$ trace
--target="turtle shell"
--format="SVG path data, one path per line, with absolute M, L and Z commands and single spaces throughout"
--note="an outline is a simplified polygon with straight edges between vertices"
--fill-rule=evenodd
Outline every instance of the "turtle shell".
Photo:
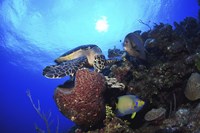
M 101 51 L 99 52 L 102 52 L 98 46 L 93 44 L 89 44 L 87 45 L 82 45 L 68 51 L 59 57 L 60 58 L 55 59 L 55 62 L 59 64 L 66 61 L 75 59 L 83 56 L 87 56 L 87 51 L 91 50 L 89 49 L 97 48 Z
M 83 45 L 75 48 L 69 51 L 62 55 L 54 61 L 58 64 L 48 66 L 44 68 L 43 73 L 44 76 L 48 78 L 61 78 L 68 75 L 72 77 L 73 77 L 77 70 L 82 68 L 85 67 L 93 67 L 98 71 L 99 71 L 105 68 L 105 58 L 103 54 L 102 56 L 102 52 L 101 49 L 96 45 L 91 44 L 87 45 Z

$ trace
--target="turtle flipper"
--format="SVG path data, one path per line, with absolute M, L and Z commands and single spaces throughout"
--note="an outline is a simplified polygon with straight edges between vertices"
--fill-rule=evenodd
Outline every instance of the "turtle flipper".
M 95 71 L 99 72 L 104 69 L 106 64 L 106 60 L 104 55 L 95 55 L 94 59 L 95 57 L 93 65 Z
M 88 63 L 87 60 L 88 59 L 84 56 L 77 58 L 72 60 L 66 61 L 56 65 L 47 66 L 43 71 L 43 75 L 48 78 L 61 78 L 68 75 L 72 77 L 73 77 L 77 70 L 83 67 L 84 65 Z

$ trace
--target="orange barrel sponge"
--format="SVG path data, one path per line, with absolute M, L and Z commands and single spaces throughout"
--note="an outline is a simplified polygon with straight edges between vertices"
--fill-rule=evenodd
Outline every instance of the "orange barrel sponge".
M 91 71 L 88 69 L 81 69 L 77 71 L 75 79 L 75 84 L 73 88 L 62 88 L 58 87 L 55 91 L 54 98 L 57 105 L 59 109 L 64 115 L 65 116 L 70 119 L 82 128 L 89 128 L 95 126 L 97 126 L 97 124 L 102 123 L 105 117 L 105 106 L 104 102 L 103 93 L 105 91 L 106 87 L 106 81 L 105 77 L 101 74 L 97 72 Z

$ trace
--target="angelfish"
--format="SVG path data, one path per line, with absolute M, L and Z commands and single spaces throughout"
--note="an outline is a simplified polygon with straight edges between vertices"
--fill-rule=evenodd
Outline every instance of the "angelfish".
M 141 110 L 145 103 L 144 101 L 138 98 L 134 95 L 124 95 L 119 97 L 118 98 L 118 103 L 116 104 L 117 114 L 118 116 L 122 116 L 130 114 L 132 114 L 131 117 L 133 119 L 138 111 Z
M 131 56 L 144 60 L 146 60 L 146 55 L 144 46 L 144 42 L 143 42 L 142 38 L 138 32 L 136 31 L 137 32 L 133 32 L 126 35 L 123 43 L 123 47 L 126 52 Z

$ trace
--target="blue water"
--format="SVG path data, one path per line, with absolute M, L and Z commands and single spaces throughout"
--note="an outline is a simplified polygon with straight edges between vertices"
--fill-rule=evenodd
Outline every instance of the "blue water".
M 25 92 L 29 89 L 36 106 L 39 99 L 42 112 L 48 114 L 50 111 L 52 114 L 50 120 L 54 120 L 51 126 L 51 132 L 54 133 L 57 126 L 57 118 L 59 118 L 59 132 L 65 132 L 74 125 L 71 121 L 64 117 L 58 110 L 53 99 L 54 91 L 57 85 L 62 84 L 67 78 L 55 80 L 47 79 L 42 76 L 42 71 L 45 66 L 52 64 L 54 59 L 70 49 L 83 44 L 94 43 L 100 47 L 107 56 L 107 49 L 115 47 L 122 48 L 121 42 L 126 34 L 135 30 L 148 30 L 148 27 L 138 22 L 141 20 L 151 26 L 155 23 L 163 22 L 173 24 L 173 20 L 179 22 L 188 16 L 198 18 L 198 9 L 197 0 L 189 0 L 185 1 L 175 0 L 112 0 L 101 0 L 101 2 L 97 2 L 89 0 L 79 1 L 81 0 L 43 0 L 41 3 L 41 0 L 0 0 L 0 59 L 1 63 L 0 70 L 0 120 L 0 133 L 36 133 L 34 124 L 45 130 L 45 126 L 43 120 L 38 116 Z

